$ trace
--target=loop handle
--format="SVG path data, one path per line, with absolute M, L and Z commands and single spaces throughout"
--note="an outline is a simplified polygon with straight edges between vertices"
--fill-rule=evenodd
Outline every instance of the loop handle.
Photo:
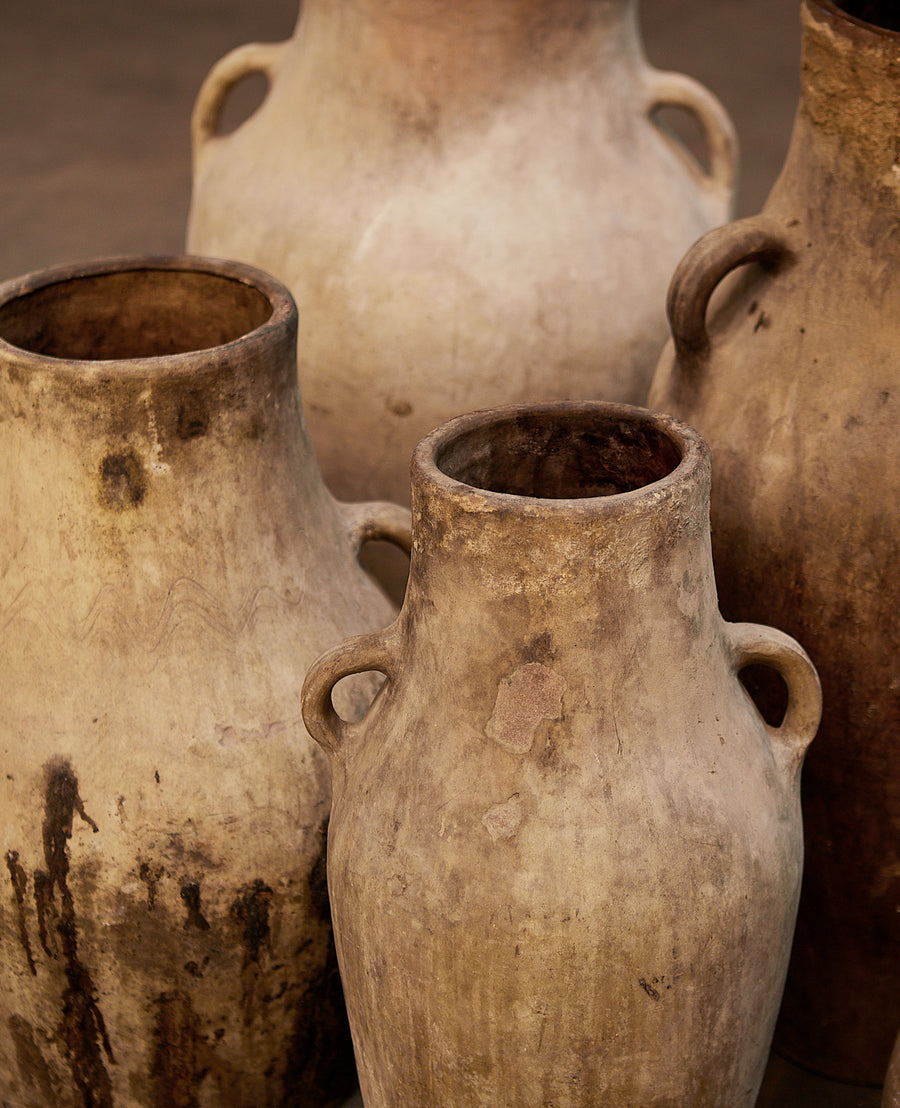
M 779 762 L 788 774 L 793 775 L 800 767 L 807 748 L 816 734 L 822 714 L 822 693 L 818 674 L 810 658 L 797 641 L 782 632 L 768 626 L 750 623 L 726 624 L 726 633 L 730 648 L 734 675 L 750 664 L 761 664 L 774 669 L 784 680 L 788 693 L 788 705 L 783 721 L 778 727 L 765 724 Z
M 240 80 L 257 72 L 266 77 L 271 85 L 277 74 L 281 57 L 289 42 L 274 43 L 251 43 L 238 47 L 227 54 L 214 65 L 201 86 L 194 105 L 191 120 L 191 129 L 194 169 L 195 176 L 210 144 L 216 139 L 222 107 L 229 92 Z
M 711 191 L 719 193 L 730 203 L 735 190 L 739 163 L 739 149 L 737 135 L 731 119 L 718 99 L 698 81 L 678 72 L 649 69 L 646 75 L 647 102 L 646 111 L 649 117 L 657 108 L 669 106 L 682 107 L 697 118 L 703 130 L 709 154 L 710 171 L 706 174 L 693 157 L 689 157 L 688 164 L 699 182 Z
M 395 680 L 397 647 L 396 628 L 396 623 L 385 630 L 349 639 L 320 656 L 307 671 L 301 694 L 301 710 L 308 733 L 323 747 L 330 758 L 344 759 L 348 744 L 359 732 L 371 712 L 371 707 L 361 721 L 352 723 L 340 718 L 334 707 L 332 697 L 334 687 L 342 679 L 353 674 L 374 671 L 383 673 L 388 680 L 376 698 L 376 702 L 381 699 L 385 689 Z
M 387 541 L 398 547 L 406 554 L 410 556 L 412 543 L 410 510 L 388 501 L 372 501 L 359 503 L 337 502 L 338 509 L 346 522 L 351 543 L 357 555 L 365 543 L 371 541 Z

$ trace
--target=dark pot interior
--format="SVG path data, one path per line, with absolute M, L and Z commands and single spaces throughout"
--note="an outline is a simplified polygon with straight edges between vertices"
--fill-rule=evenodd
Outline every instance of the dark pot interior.
M 274 310 L 269 299 L 255 287 L 215 273 L 188 270 L 147 268 L 69 278 L 0 304 L 0 338 L 23 350 L 51 357 L 74 360 L 127 359 L 162 356 L 212 348 L 232 341 L 265 323 Z
M 563 499 L 605 496 L 636 490 L 663 478 L 675 469 L 683 458 L 681 445 L 651 421 L 589 407 L 569 411 L 529 409 L 506 419 L 492 420 L 456 436 L 437 451 L 436 466 L 450 478 L 481 490 L 544 499 Z
M 853 17 L 877 28 L 900 32 L 900 8 L 897 0 L 833 0 L 835 7 Z

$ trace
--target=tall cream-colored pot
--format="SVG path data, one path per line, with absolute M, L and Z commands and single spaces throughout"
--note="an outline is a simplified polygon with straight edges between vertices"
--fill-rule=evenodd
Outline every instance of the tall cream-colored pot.
M 460 416 L 421 442 L 413 461 L 413 557 L 409 587 L 399 619 L 387 630 L 343 643 L 312 665 L 304 687 L 304 719 L 331 759 L 335 788 L 328 849 L 328 877 L 338 951 L 366 1108 L 514 1108 L 553 1104 L 556 1108 L 751 1107 L 759 1090 L 786 970 L 803 863 L 798 782 L 804 751 L 816 730 L 821 704 L 816 671 L 795 641 L 766 626 L 724 623 L 718 612 L 709 539 L 709 452 L 697 434 L 674 420 L 625 405 L 561 404 Z M 790 691 L 788 714 L 780 728 L 767 727 L 737 677 L 744 665 L 761 661 L 783 674 Z M 388 681 L 362 722 L 346 722 L 332 709 L 331 690 L 344 675 L 367 670 L 385 672 Z
M 804 806 L 807 858 L 795 945 L 776 1042 L 780 1050 L 809 1068 L 841 1080 L 881 1084 L 900 1017 L 900 533 L 897 507 L 900 502 L 900 161 L 900 17 L 893 1 L 803 0 L 802 94 L 787 160 L 761 214 L 709 233 L 688 253 L 675 274 L 668 301 L 674 341 L 663 354 L 649 402 L 690 422 L 709 440 L 716 462 L 711 527 L 723 610 L 728 618 L 761 617 L 797 636 L 810 651 L 822 676 L 825 704 L 822 728 L 805 773 Z M 850 12 L 866 13 L 886 26 L 867 24 Z
M 408 512 L 387 505 L 338 505 L 319 478 L 303 422 L 295 370 L 296 309 L 282 284 L 246 266 L 187 259 L 124 259 L 41 273 L 0 286 L 0 831 L 5 883 L 0 914 L 0 1102 L 9 1108 L 241 1108 L 337 1104 L 354 1088 L 355 1074 L 331 940 L 324 872 L 330 785 L 327 761 L 301 725 L 297 693 L 305 668 L 325 647 L 353 632 L 389 623 L 393 610 L 355 562 L 361 535 L 383 534 L 404 542 Z M 363 686 L 351 694 L 359 712 L 371 696 Z
M 217 64 L 199 93 L 193 118 L 194 184 L 187 239 L 190 250 L 251 261 L 287 282 L 301 307 L 299 372 L 312 439 L 327 482 L 339 496 L 409 498 L 408 462 L 418 438 L 459 412 L 518 401 L 571 397 L 642 401 L 665 336 L 664 293 L 677 259 L 700 234 L 730 217 L 736 158 L 734 131 L 720 104 L 695 80 L 649 67 L 643 56 L 633 0 L 303 0 L 294 36 L 284 43 L 242 46 Z M 216 135 L 217 120 L 230 87 L 255 71 L 269 78 L 269 94 L 257 113 L 230 135 Z M 679 143 L 653 123 L 654 109 L 677 104 L 698 118 L 708 143 L 710 170 L 705 173 Z

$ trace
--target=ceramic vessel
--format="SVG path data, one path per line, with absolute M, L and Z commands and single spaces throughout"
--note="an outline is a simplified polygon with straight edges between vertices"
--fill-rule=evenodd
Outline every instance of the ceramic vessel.
M 770 627 L 722 622 L 716 602 L 708 528 L 709 453 L 699 436 L 675 420 L 626 406 L 584 403 L 515 408 L 460 417 L 422 440 L 413 460 L 413 555 L 409 588 L 398 621 L 385 631 L 356 638 L 327 653 L 309 669 L 302 697 L 307 728 L 329 752 L 335 782 L 327 868 L 338 951 L 365 1105 L 617 1107 L 753 1105 L 762 1078 L 787 963 L 803 861 L 798 781 L 804 752 L 816 729 L 821 702 L 815 670 L 797 643 Z M 778 729 L 766 726 L 737 676 L 753 660 L 781 672 L 791 691 L 787 718 Z M 334 711 L 330 691 L 344 675 L 368 670 L 386 673 L 388 681 L 363 721 L 347 722 Z
M 900 1014 L 900 582 L 896 504 L 900 498 L 900 292 L 895 247 L 900 231 L 900 175 L 895 146 L 900 127 L 900 34 L 864 23 L 827 0 L 805 0 L 801 99 L 786 164 L 761 214 L 712 232 L 691 249 L 675 273 L 668 298 L 673 340 L 661 359 L 649 402 L 692 422 L 712 445 L 717 469 L 712 505 L 712 531 L 722 608 L 727 618 L 759 617 L 786 629 L 806 644 L 822 677 L 826 705 L 822 729 L 805 774 L 804 805 L 807 859 L 795 947 L 777 1039 L 779 1050 L 806 1067 L 839 1080 L 881 1084 Z M 868 8 L 898 26 L 895 6 L 877 2 Z
M 408 542 L 408 512 L 388 505 L 338 505 L 320 480 L 304 426 L 295 370 L 296 308 L 283 285 L 247 266 L 188 259 L 122 259 L 37 274 L 0 286 L 0 627 L 0 834 L 7 882 L 0 915 L 0 1102 L 11 1108 L 321 1105 L 344 1101 L 356 1081 L 331 939 L 323 871 L 331 783 L 326 760 L 302 726 L 296 691 L 307 664 L 350 631 L 381 627 L 393 617 L 388 602 L 355 563 L 361 538 L 373 533 Z M 347 710 L 363 710 L 372 687 L 349 691 Z
M 243 46 L 216 64 L 199 94 L 193 117 L 194 183 L 187 239 L 190 249 L 254 263 L 286 281 L 301 306 L 300 379 L 314 447 L 328 485 L 340 496 L 409 498 L 408 461 L 418 438 L 461 411 L 513 402 L 577 396 L 641 402 L 666 335 L 663 297 L 671 272 L 683 252 L 701 233 L 730 217 L 736 158 L 734 131 L 718 101 L 688 76 L 654 70 L 644 60 L 633 0 L 472 0 L 450 5 L 431 0 L 305 0 L 291 41 Z M 261 108 L 232 134 L 217 135 L 217 121 L 230 87 L 250 73 L 264 73 L 271 87 Z M 697 117 L 708 144 L 708 173 L 653 118 L 664 106 L 677 106 Z

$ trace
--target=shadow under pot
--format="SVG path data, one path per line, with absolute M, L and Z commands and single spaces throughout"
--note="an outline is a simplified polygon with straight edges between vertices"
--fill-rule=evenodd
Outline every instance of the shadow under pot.
M 42 1103 L 67 1108 L 222 1103 L 267 1106 L 340 1103 L 357 1082 L 334 955 L 324 877 L 325 837 L 331 794 L 327 762 L 301 725 L 296 693 L 306 667 L 327 645 L 388 623 L 395 612 L 356 563 L 361 536 L 381 534 L 408 546 L 408 512 L 388 505 L 338 505 L 323 486 L 307 437 L 295 375 L 296 308 L 282 284 L 246 266 L 194 258 L 131 258 L 41 272 L 0 286 L 0 624 L 1 842 L 10 882 L 0 927 L 0 1102 L 14 1108 Z M 371 678 L 344 698 L 342 711 L 360 715 L 372 698 Z
M 338 954 L 366 1107 L 548 1104 L 642 1108 L 651 1103 L 752 1106 L 760 1086 L 787 966 L 801 877 L 800 766 L 821 712 L 819 684 L 811 662 L 795 641 L 766 626 L 725 623 L 718 613 L 709 538 L 710 451 L 694 431 L 673 419 L 626 405 L 561 403 L 477 413 L 450 421 L 419 443 L 412 462 L 413 552 L 409 587 L 400 615 L 389 629 L 349 640 L 313 663 L 303 689 L 304 719 L 331 759 L 334 793 L 328 848 L 328 874 Z M 739 679 L 741 669 L 758 661 L 779 671 L 788 686 L 788 709 L 780 727 L 767 726 Z M 386 682 L 363 720 L 347 721 L 332 705 L 332 689 L 346 675 L 371 670 L 386 674 Z

